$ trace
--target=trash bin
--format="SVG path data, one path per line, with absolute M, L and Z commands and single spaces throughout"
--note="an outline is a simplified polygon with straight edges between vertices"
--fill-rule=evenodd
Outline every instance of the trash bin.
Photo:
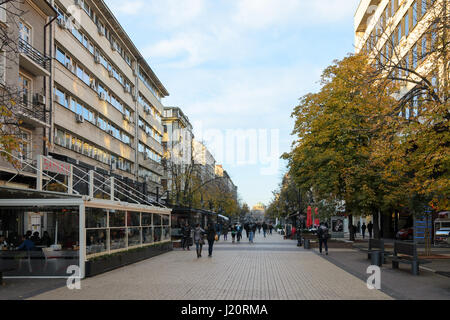
M 383 259 L 382 252 L 380 251 L 372 251 L 371 256 L 371 263 L 372 265 L 381 267 L 382 265 Z
M 310 240 L 308 239 L 304 239 L 304 249 L 305 249 L 309 250 L 310 248 Z

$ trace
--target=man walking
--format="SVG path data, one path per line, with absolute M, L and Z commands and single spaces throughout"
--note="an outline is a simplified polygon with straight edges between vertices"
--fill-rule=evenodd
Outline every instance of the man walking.
M 321 255 L 323 251 L 323 246 L 325 246 L 326 254 L 327 256 L 328 254 L 328 247 L 329 231 L 327 226 L 323 223 L 321 223 L 317 233 L 318 234 L 319 244 L 319 250 Z
M 238 225 L 237 228 L 237 242 L 239 243 L 242 238 L 242 225 Z
M 237 231 L 237 227 L 235 223 L 231 228 L 232 242 L 233 243 L 235 243 L 236 235 Z
M 215 240 L 217 234 L 214 227 L 212 223 L 211 222 L 208 226 L 207 232 L 208 248 L 208 253 L 209 253 L 208 257 L 212 259 L 213 247 Z
M 362 226 L 361 227 L 361 228 L 363 239 L 365 239 L 365 234 L 367 227 L 365 223 L 364 222 Z
M 254 231 L 254 227 L 253 229 L 254 225 L 252 224 L 251 224 L 248 226 L 249 230 L 249 242 L 252 243 L 253 243 Z
M 186 250 L 190 251 L 191 232 L 191 228 L 188 223 L 189 222 L 186 222 L 181 231 L 182 233 L 182 246 L 183 250 Z
M 273 226 L 270 222 L 269 226 L 269 230 L 271 236 L 273 231 Z
M 268 227 L 267 223 L 264 221 L 262 226 L 264 238 L 266 238 L 267 231 Z
M 372 239 L 373 235 L 373 225 L 372 221 L 368 224 L 367 229 L 368 230 L 370 239 Z

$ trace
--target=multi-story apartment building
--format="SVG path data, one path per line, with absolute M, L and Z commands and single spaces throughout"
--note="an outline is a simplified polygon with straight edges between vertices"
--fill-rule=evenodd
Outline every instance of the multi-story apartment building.
M 165 107 L 164 109 L 162 122 L 164 130 L 163 143 L 164 155 L 165 179 L 163 179 L 163 185 L 166 190 L 171 190 L 171 182 L 174 175 L 181 176 L 188 174 L 188 171 L 193 171 L 191 170 L 193 163 L 192 148 L 193 138 L 194 140 L 193 128 L 188 118 L 179 107 Z
M 13 114 L 14 121 L 19 125 L 20 152 L 13 154 L 16 165 L 12 166 L 10 162 L 0 159 L 0 184 L 12 187 L 30 188 L 36 185 L 36 174 L 29 165 L 35 165 L 39 154 L 47 153 L 47 146 L 44 139 L 50 131 L 51 125 L 49 114 L 51 108 L 50 104 L 51 88 L 51 50 L 50 46 L 51 32 L 50 22 L 57 14 L 47 1 L 39 0 L 27 0 L 23 1 L 2 2 L 0 9 L 1 46 L 0 53 L 0 88 L 2 104 L 8 104 L 10 99 L 14 101 Z
M 219 182 L 223 187 L 225 192 L 232 194 L 234 200 L 238 200 L 237 188 L 226 170 L 224 170 L 222 165 L 216 165 L 215 168 L 215 174 L 218 179 L 220 179 Z
M 53 73 L 53 101 L 51 146 L 50 155 L 65 162 L 74 163 L 84 170 L 93 170 L 112 175 L 131 183 L 145 183 L 144 192 L 156 199 L 160 194 L 160 187 L 164 172 L 162 164 L 163 152 L 162 139 L 163 135 L 162 114 L 164 109 L 161 100 L 169 94 L 107 6 L 104 1 L 76 0 L 54 0 L 54 6 L 58 14 L 54 35 L 53 57 L 55 57 Z
M 443 62 L 436 49 L 437 39 L 440 35 L 441 29 L 436 25 L 439 20 L 439 15 L 448 16 L 448 8 L 444 8 L 444 0 L 361 0 L 354 19 L 356 53 L 365 52 L 376 66 L 382 68 L 386 75 L 391 74 L 391 78 L 408 79 L 410 81 L 398 81 L 401 89 L 399 98 L 411 91 L 421 80 L 418 76 L 407 70 L 413 70 L 423 77 L 427 77 L 435 86 L 439 78 L 446 77 L 444 65 L 449 61 Z M 413 101 L 415 105 L 419 101 Z
M 198 170 L 200 178 L 203 183 L 214 180 L 215 178 L 215 173 L 216 161 L 211 153 L 206 146 L 202 143 L 194 139 L 192 145 L 194 165 L 198 167 Z

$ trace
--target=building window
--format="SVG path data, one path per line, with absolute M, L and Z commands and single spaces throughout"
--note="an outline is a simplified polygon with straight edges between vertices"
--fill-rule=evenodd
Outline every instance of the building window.
M 30 26 L 24 22 L 20 20 L 19 25 L 19 35 L 20 39 L 30 45 L 32 45 L 32 33 L 31 35 L 32 30 Z
M 22 95 L 22 101 L 26 106 L 30 101 L 31 103 L 32 91 L 32 80 L 22 74 L 19 74 L 19 82 L 20 88 Z

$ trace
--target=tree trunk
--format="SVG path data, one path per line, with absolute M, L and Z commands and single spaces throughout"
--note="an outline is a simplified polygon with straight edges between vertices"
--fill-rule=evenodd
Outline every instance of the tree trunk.
M 374 226 L 373 228 L 374 238 L 379 240 L 380 238 L 380 233 L 379 216 L 379 211 L 375 211 L 373 215 L 373 222 Z

